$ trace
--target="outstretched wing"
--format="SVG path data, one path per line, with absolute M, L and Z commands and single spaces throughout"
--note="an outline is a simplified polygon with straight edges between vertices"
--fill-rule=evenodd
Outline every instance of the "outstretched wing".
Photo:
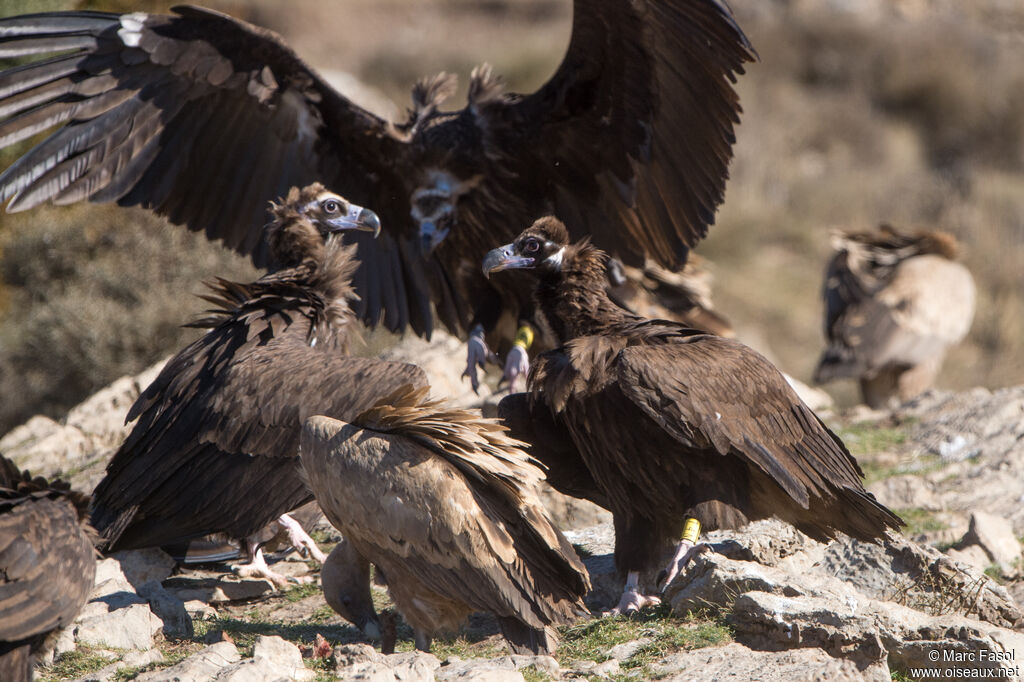
M 286 194 L 289 188 L 317 181 L 380 214 L 385 232 L 376 241 L 365 235 L 345 237 L 359 242 L 361 267 L 353 281 L 361 299 L 354 308 L 369 325 L 382 322 L 395 331 L 411 325 L 417 333 L 430 333 L 430 292 L 437 275 L 399 235 L 399 227 L 408 221 L 407 195 L 392 164 L 400 163 L 404 146 L 387 122 L 353 104 L 328 85 L 274 33 L 210 10 L 186 6 L 175 8 L 176 16 L 67 12 L 0 18 L 0 57 L 49 56 L 0 72 L 0 148 L 62 125 L 0 175 L 0 201 L 10 200 L 8 211 L 26 210 L 49 200 L 63 205 L 86 199 L 146 207 L 251 257 L 258 266 L 269 265 L 269 253 L 262 237 L 268 202 Z
M 723 2 L 716 0 L 676 0 L 669 2 L 634 2 L 599 0 L 575 0 L 572 35 L 568 51 L 555 75 L 536 93 L 523 97 L 494 97 L 475 105 L 488 136 L 510 157 L 517 150 L 513 167 L 520 176 L 544 178 L 556 214 L 566 222 L 576 239 L 589 232 L 600 247 L 640 267 L 645 254 L 667 268 L 682 265 L 687 251 L 705 235 L 723 195 L 740 106 L 732 82 L 757 55 Z

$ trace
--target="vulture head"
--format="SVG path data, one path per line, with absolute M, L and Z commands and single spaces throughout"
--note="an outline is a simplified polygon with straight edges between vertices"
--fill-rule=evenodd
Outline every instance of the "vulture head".
M 418 226 L 424 253 L 430 253 L 448 236 L 457 221 L 458 204 L 461 198 L 472 191 L 473 187 L 481 181 L 483 175 L 476 175 L 465 180 L 461 180 L 446 170 L 431 168 L 424 175 L 421 181 L 410 196 L 411 216 Z
M 487 253 L 483 262 L 483 272 L 487 276 L 494 272 L 510 269 L 534 269 L 541 273 L 557 272 L 561 270 L 565 249 L 569 244 L 569 235 L 564 223 L 550 215 L 537 220 L 511 243 L 494 249 Z
M 278 203 L 272 202 L 270 211 L 273 219 L 266 229 L 266 238 L 271 250 L 279 264 L 286 267 L 295 265 L 318 253 L 329 235 L 346 230 L 354 230 L 372 232 L 376 238 L 381 228 L 380 219 L 373 211 L 350 202 L 343 197 L 327 190 L 321 183 L 313 183 L 302 188 L 293 187 L 285 198 Z

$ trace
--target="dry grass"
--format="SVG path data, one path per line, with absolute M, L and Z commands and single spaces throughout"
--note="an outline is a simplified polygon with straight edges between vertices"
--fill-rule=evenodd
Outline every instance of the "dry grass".
M 823 12 L 815 2 L 792 3 L 734 0 L 731 5 L 763 58 L 739 83 L 744 109 L 726 202 L 700 251 L 715 262 L 717 306 L 735 322 L 742 339 L 765 352 L 785 370 L 806 381 L 822 346 L 820 289 L 831 227 L 868 227 L 880 222 L 947 229 L 966 242 L 966 261 L 979 281 L 979 305 L 974 327 L 966 342 L 950 354 L 938 383 L 948 388 L 1024 384 L 1024 65 L 1014 29 L 1024 25 L 1024 11 L 994 3 L 893 3 L 895 15 L 878 20 Z M 100 385 L 180 347 L 187 338 L 176 328 L 202 307 L 192 296 L 198 279 L 216 274 L 234 276 L 245 268 L 220 250 L 138 214 L 77 207 L 0 217 L 3 278 L 0 295 L 0 432 L 40 410 L 56 416 Z M 568 0 L 408 0 L 276 3 L 269 0 L 214 0 L 210 5 L 274 27 L 316 66 L 347 69 L 394 100 L 401 112 L 413 78 L 443 69 L 459 72 L 464 85 L 471 65 L 488 59 L 516 90 L 529 92 L 553 72 L 565 48 L 570 22 Z M 166 9 L 173 1 L 86 0 L 6 0 L 0 13 L 77 7 Z M 907 14 L 922 5 L 968 15 Z M 854 398 L 853 385 L 829 387 L 844 402 Z

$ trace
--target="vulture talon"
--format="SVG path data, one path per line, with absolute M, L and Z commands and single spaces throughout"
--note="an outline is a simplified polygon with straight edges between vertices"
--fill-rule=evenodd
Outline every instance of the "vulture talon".
M 489 348 L 485 340 L 483 327 L 477 324 L 470 332 L 467 342 L 467 367 L 461 377 L 469 377 L 473 391 L 477 395 L 480 384 L 477 368 L 485 369 L 487 362 L 498 363 L 498 358 Z
M 286 577 L 270 569 L 265 559 L 262 548 L 258 548 L 255 553 L 250 563 L 237 565 L 232 568 L 232 572 L 240 578 L 264 579 L 270 582 L 275 592 L 281 589 L 286 589 L 289 585 L 289 579 Z
M 662 585 L 661 592 L 664 592 L 673 581 L 682 571 L 697 555 L 710 551 L 710 547 L 708 545 L 701 543 L 696 544 L 688 540 L 682 540 L 678 545 L 675 555 L 668 565 L 665 571 L 665 576 L 663 580 L 658 583 Z
M 321 551 L 313 538 L 304 530 L 300 524 L 287 514 L 283 514 L 277 521 L 286 529 L 290 543 L 300 554 L 304 558 L 311 558 L 322 565 L 326 560 L 326 554 Z
M 507 386 L 509 393 L 518 393 L 517 386 L 520 380 L 525 378 L 529 370 L 529 357 L 527 351 L 521 346 L 517 344 L 512 346 L 506 359 L 503 375 L 498 385 L 500 388 L 503 382 L 508 382 Z

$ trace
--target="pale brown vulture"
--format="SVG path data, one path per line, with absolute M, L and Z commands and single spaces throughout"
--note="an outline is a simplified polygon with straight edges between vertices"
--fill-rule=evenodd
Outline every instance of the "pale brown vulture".
M 973 319 L 976 294 L 974 280 L 966 267 L 955 261 L 960 246 L 952 235 L 939 231 L 901 231 L 883 223 L 877 231 L 836 233 L 832 241 L 836 252 L 828 266 L 824 290 L 826 347 L 815 370 L 814 379 L 819 384 L 838 378 L 858 379 L 864 403 L 874 408 L 887 407 L 895 398 L 905 402 L 932 386 L 948 348 L 966 337 Z
M 317 413 L 351 418 L 400 385 L 428 383 L 422 371 L 410 365 L 346 356 L 355 320 L 349 305 L 353 296 L 349 278 L 356 266 L 353 246 L 345 246 L 331 233 L 349 229 L 376 231 L 380 226 L 376 215 L 315 184 L 300 190 L 294 187 L 282 204 L 273 206 L 267 241 L 282 269 L 249 284 L 218 280 L 207 299 L 217 307 L 193 325 L 209 330 L 169 361 L 151 385 L 144 390 L 127 415 L 138 422 L 111 461 L 94 494 L 92 520 L 109 550 L 165 545 L 212 533 L 224 533 L 235 539 L 247 539 L 276 518 L 291 528 L 297 540 L 316 555 L 318 548 L 286 514 L 313 498 L 298 476 L 298 439 L 303 419 Z M 284 580 L 266 568 L 261 550 L 249 543 L 257 572 L 279 583 Z
M 638 267 L 647 257 L 670 269 L 682 266 L 688 249 L 704 236 L 723 197 L 740 108 L 732 83 L 755 52 L 721 0 L 574 0 L 572 32 L 564 59 L 549 81 L 531 95 L 507 94 L 487 65 L 473 70 L 465 108 L 442 112 L 441 103 L 455 91 L 453 75 L 421 79 L 412 90 L 413 106 L 406 121 L 392 123 L 363 110 L 333 89 L 272 32 L 207 9 L 181 5 L 172 16 L 71 11 L 0 19 L 0 57 L 49 56 L 0 72 L 0 148 L 59 125 L 64 125 L 0 174 L 0 201 L 10 199 L 8 210 L 25 210 L 48 200 L 64 204 L 84 199 L 147 207 L 267 264 L 272 260 L 261 238 L 265 204 L 291 187 L 319 180 L 358 203 L 380 209 L 385 231 L 379 240 L 359 239 L 355 311 L 366 323 L 430 334 L 433 302 L 440 321 L 456 335 L 473 335 L 467 373 L 476 385 L 475 363 L 490 354 L 483 339 L 505 317 L 530 322 L 533 313 L 529 284 L 499 276 L 488 282 L 479 274 L 479 262 L 490 245 L 511 240 L 526 223 L 553 211 L 564 218 L 576 237 L 591 233 L 596 244 Z
M 777 515 L 816 539 L 826 540 L 841 532 L 863 540 L 875 540 L 902 522 L 862 487 L 862 471 L 843 444 L 797 396 L 778 370 L 759 354 L 738 342 L 663 320 L 651 320 L 626 312 L 611 301 L 604 287 L 605 254 L 584 240 L 571 245 L 564 225 L 551 217 L 538 220 L 514 241 L 487 254 L 483 271 L 532 269 L 538 276 L 537 305 L 563 346 L 539 356 L 528 378 L 528 393 L 507 397 L 498 408 L 517 428 L 512 434 L 531 443 L 531 454 L 553 467 L 552 485 L 571 477 L 576 488 L 565 491 L 604 503 L 613 513 L 616 537 L 615 556 L 618 568 L 629 573 L 618 612 L 633 610 L 653 601 L 639 593 L 638 572 L 653 568 L 664 546 L 679 539 L 687 517 L 697 518 L 706 528 L 734 527 L 753 520 Z M 667 569 L 668 582 L 687 561 L 692 545 L 683 541 Z M 575 468 L 587 475 L 567 476 Z
M 590 587 L 588 574 L 570 544 L 553 525 L 533 490 L 544 474 L 496 422 L 426 399 L 427 389 L 404 388 L 348 423 L 320 415 L 307 421 L 302 433 L 301 456 L 304 473 L 325 514 L 352 546 L 354 552 L 383 570 L 393 602 L 416 632 L 416 647 L 428 651 L 432 636 L 455 628 L 474 610 L 492 613 L 514 652 L 551 653 L 557 644 L 553 626 L 566 623 L 587 612 L 582 600 Z
M 59 480 L 48 481 L 21 471 L 11 462 L 0 455 L 0 680 L 7 682 L 32 682 L 33 656 L 45 645 L 49 635 L 72 622 L 86 601 L 93 587 L 96 566 L 95 533 L 88 525 L 88 496 L 71 490 L 69 485 Z

